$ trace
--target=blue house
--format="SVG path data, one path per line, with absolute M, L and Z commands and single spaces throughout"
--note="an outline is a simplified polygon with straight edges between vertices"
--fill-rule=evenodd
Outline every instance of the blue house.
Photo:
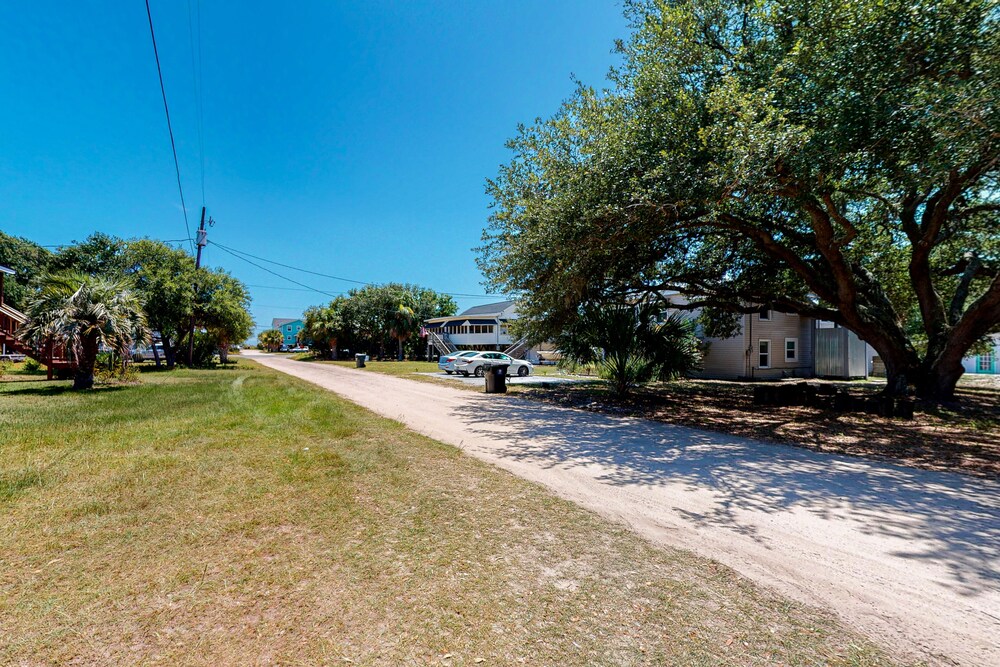
M 297 344 L 297 337 L 299 332 L 304 328 L 304 322 L 300 319 L 274 318 L 272 321 L 272 328 L 281 331 L 283 338 L 283 344 L 290 347 L 295 347 Z

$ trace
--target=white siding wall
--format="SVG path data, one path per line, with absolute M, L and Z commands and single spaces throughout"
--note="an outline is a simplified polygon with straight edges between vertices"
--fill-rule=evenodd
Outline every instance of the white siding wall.
M 725 339 L 717 338 L 707 339 L 708 349 L 704 359 L 702 371 L 696 373 L 695 377 L 710 379 L 727 379 L 731 380 L 746 374 L 745 348 L 744 335 L 740 333 L 733 337 Z

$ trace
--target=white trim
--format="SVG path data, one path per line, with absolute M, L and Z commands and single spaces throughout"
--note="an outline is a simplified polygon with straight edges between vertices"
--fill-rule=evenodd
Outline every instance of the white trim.
M 798 362 L 799 358 L 798 352 L 799 350 L 798 338 L 794 337 L 784 338 L 784 343 L 783 358 L 784 362 Z M 790 359 L 788 356 L 788 342 L 794 342 L 794 354 Z
M 772 366 L 772 354 L 773 352 L 770 339 L 758 339 L 757 351 L 758 361 L 757 369 L 770 369 Z M 761 364 L 761 356 L 766 353 L 767 359 L 767 365 Z M 767 343 L 767 353 L 761 351 L 761 343 Z

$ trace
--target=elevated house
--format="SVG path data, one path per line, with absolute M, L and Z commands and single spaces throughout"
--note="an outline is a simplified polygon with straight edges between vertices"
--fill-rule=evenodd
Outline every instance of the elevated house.
M 422 334 L 426 334 L 428 342 L 428 358 L 438 355 L 444 355 L 460 350 L 502 351 L 515 358 L 524 358 L 530 361 L 538 359 L 538 350 L 528 346 L 526 338 L 513 339 L 509 331 L 509 323 L 518 317 L 514 301 L 503 301 L 472 307 L 455 316 L 432 318 L 424 321 Z
M 272 321 L 272 328 L 281 331 L 283 338 L 283 344 L 294 348 L 298 343 L 298 334 L 304 327 L 304 323 L 302 319 L 274 318 Z
M 51 341 L 41 349 L 37 349 L 27 346 L 17 338 L 15 334 L 18 328 L 28 320 L 27 316 L 4 302 L 4 283 L 6 276 L 11 276 L 15 274 L 14 270 L 4 266 L 0 266 L 0 356 L 26 356 L 35 359 L 46 366 L 48 371 L 48 378 L 52 380 L 54 371 L 74 368 L 74 366 L 63 347 Z

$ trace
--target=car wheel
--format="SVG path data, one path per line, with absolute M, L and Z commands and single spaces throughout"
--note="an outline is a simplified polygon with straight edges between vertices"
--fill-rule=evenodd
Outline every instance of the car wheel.
M 529 368 L 526 366 L 519 366 L 517 373 L 518 377 L 524 377 L 528 375 L 529 373 Z
M 445 370 L 445 372 L 448 376 L 449 375 L 453 374 L 453 371 L 449 370 Z
M 474 370 L 475 377 L 483 377 L 484 375 L 484 371 L 481 365 Z

